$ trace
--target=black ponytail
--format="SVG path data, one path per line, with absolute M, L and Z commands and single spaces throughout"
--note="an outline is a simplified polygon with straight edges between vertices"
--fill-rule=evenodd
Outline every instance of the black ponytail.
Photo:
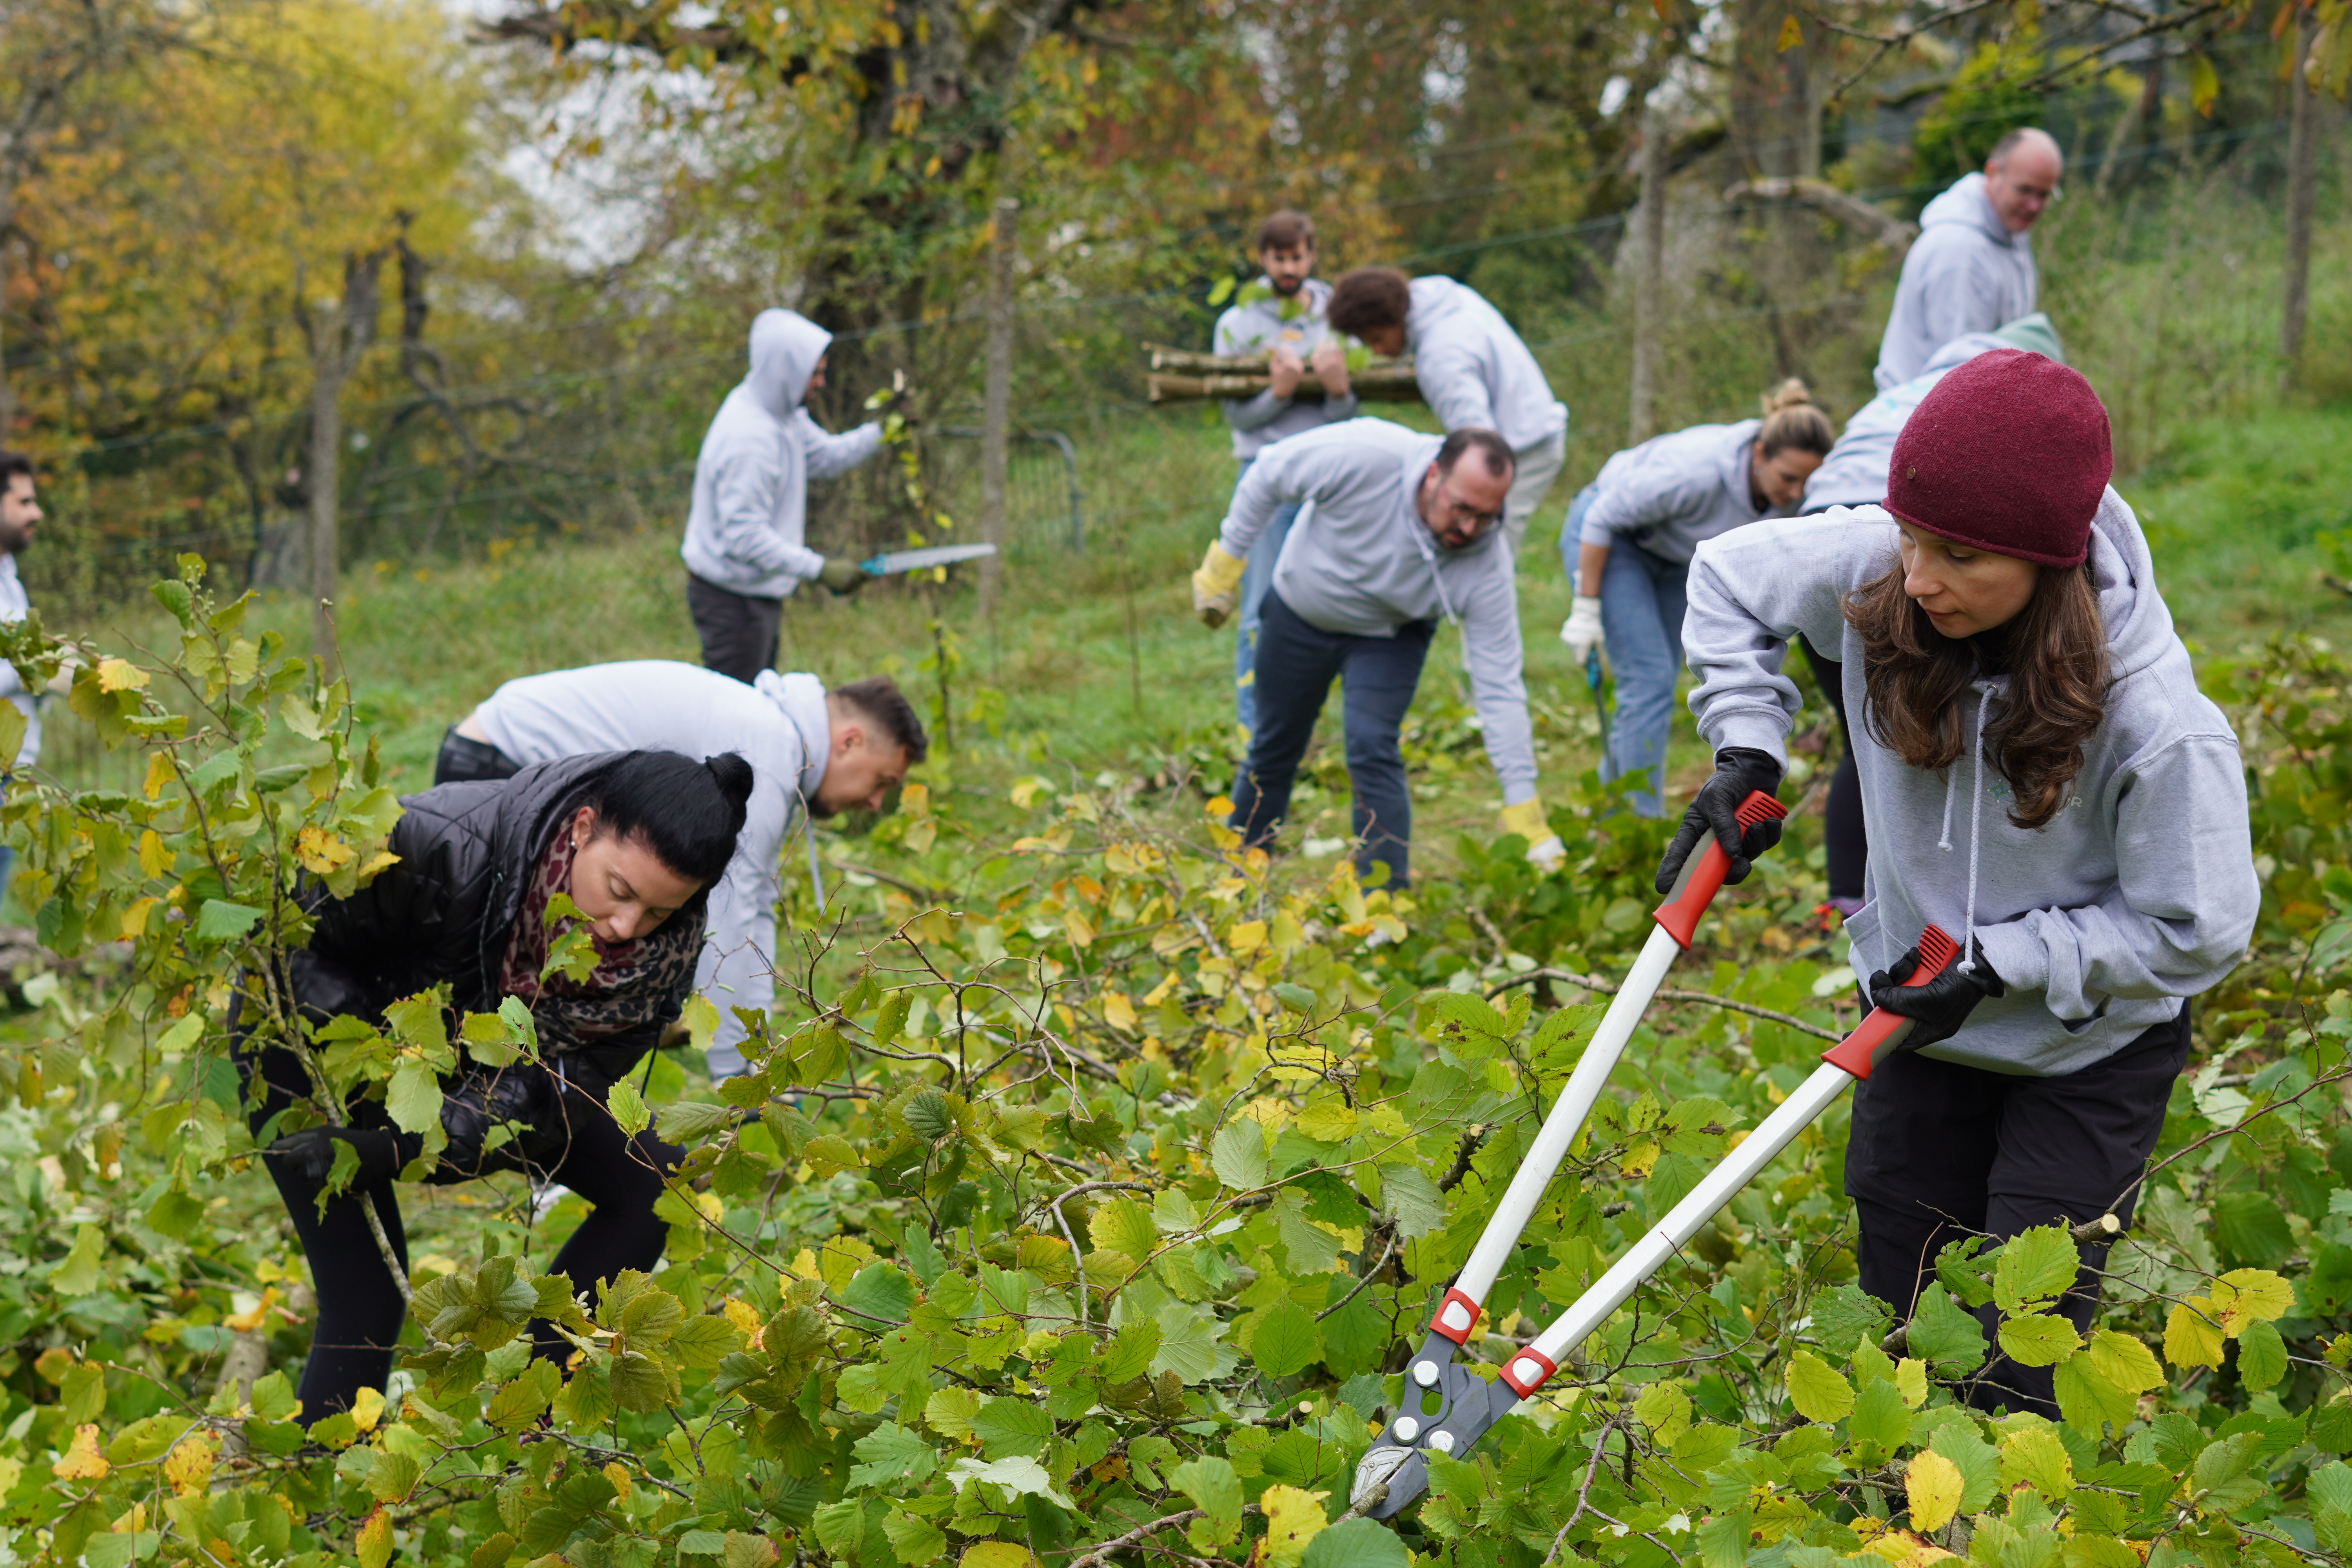
M 640 837 L 667 868 L 678 875 L 707 885 L 718 879 L 734 853 L 755 778 L 751 765 L 738 753 L 727 752 L 700 763 L 673 752 L 640 751 L 624 753 L 604 780 L 598 797 L 589 802 L 597 813 L 597 836 Z

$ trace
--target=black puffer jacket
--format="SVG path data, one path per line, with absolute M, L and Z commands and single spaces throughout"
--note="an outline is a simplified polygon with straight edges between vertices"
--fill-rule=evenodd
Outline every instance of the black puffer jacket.
M 555 760 L 526 768 L 507 780 L 447 784 L 402 799 L 404 813 L 388 845 L 400 860 L 349 899 L 322 903 L 310 946 L 293 956 L 291 970 L 296 1002 L 315 1019 L 345 1014 L 378 1020 L 387 1005 L 441 983 L 451 984 L 453 1006 L 468 1011 L 496 1010 L 499 965 L 535 863 L 562 825 L 595 795 L 595 787 L 621 754 L 610 753 Z M 663 1025 L 677 1018 L 692 986 L 690 968 L 654 1021 L 620 1032 L 576 1053 L 565 1074 L 597 1090 L 619 1079 L 656 1046 Z M 670 918 L 701 928 L 706 917 L 707 888 Z

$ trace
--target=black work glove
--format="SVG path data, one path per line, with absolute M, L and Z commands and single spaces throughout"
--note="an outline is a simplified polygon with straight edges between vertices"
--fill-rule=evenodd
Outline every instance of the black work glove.
M 1661 864 L 1654 885 L 1661 896 L 1671 894 L 1688 858 L 1696 851 L 1702 839 L 1711 833 L 1728 855 L 1731 864 L 1725 879 L 1727 885 L 1739 883 L 1748 875 L 1754 858 L 1779 843 L 1783 824 L 1778 819 L 1767 820 L 1743 831 L 1733 815 L 1749 794 L 1759 791 L 1775 795 L 1783 770 L 1768 753 L 1749 748 L 1725 747 L 1715 753 L 1716 772 L 1696 795 Z
M 387 1180 L 394 1177 L 421 1149 L 422 1136 L 396 1134 L 387 1130 L 360 1130 L 318 1126 L 283 1135 L 264 1152 L 266 1158 L 315 1183 L 324 1183 L 331 1173 L 340 1142 L 352 1144 L 360 1160 L 354 1182 Z
M 1889 969 L 1876 972 L 1869 981 L 1868 994 L 1874 1006 L 1913 1021 L 1913 1027 L 1899 1049 L 1913 1050 L 1956 1036 L 1976 1006 L 1987 997 L 2004 997 L 2007 986 L 1986 959 L 1979 940 L 1973 946 L 1974 973 L 1964 973 L 1961 960 L 1956 960 L 1933 978 L 1918 986 L 1904 985 L 1919 965 L 1917 946 L 1906 950 Z

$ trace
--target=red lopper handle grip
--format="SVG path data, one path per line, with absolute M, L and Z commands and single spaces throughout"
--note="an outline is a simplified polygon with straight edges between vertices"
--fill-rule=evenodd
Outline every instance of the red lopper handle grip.
M 1822 1055 L 1822 1060 L 1842 1068 L 1858 1080 L 1867 1079 L 1883 1048 L 1895 1043 L 1899 1030 L 1906 1030 L 1913 1021 L 1876 1006 L 1843 1041 Z M 1921 986 L 1948 968 L 1960 955 L 1958 944 L 1939 928 L 1931 924 L 1925 929 L 1918 942 L 1919 961 L 1911 977 L 1902 983 L 1906 986 Z
M 1696 924 L 1720 889 L 1729 868 L 1729 858 L 1711 832 L 1686 859 L 1673 893 L 1654 913 L 1654 921 L 1686 950 L 1692 943 Z M 1763 822 L 1785 818 L 1788 809 L 1765 791 L 1754 791 L 1735 810 L 1735 819 L 1743 831 Z

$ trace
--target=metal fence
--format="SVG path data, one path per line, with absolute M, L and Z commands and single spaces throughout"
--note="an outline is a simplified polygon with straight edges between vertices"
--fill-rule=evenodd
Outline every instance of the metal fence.
M 1008 456 L 1003 548 L 1008 554 L 1055 552 L 1076 555 L 1085 553 L 1084 500 L 1074 442 L 1060 431 L 1015 430 Z M 960 509 L 955 515 L 976 526 L 980 512 L 979 426 L 940 426 L 937 434 L 949 439 L 939 450 L 944 485 Z

